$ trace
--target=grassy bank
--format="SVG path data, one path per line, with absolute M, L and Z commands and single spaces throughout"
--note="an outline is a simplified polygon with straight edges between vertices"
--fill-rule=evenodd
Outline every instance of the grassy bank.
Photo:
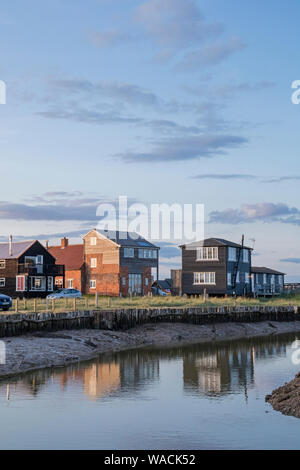
M 236 299 L 230 298 L 211 298 L 204 303 L 203 298 L 191 299 L 183 297 L 144 297 L 122 298 L 118 298 L 98 297 L 98 309 L 125 308 L 159 308 L 166 307 L 175 308 L 195 307 L 199 306 L 203 307 L 208 306 L 212 307 L 217 306 L 254 306 L 259 305 L 282 306 L 291 305 L 300 306 L 300 294 L 295 295 L 267 299 L 245 299 L 241 297 Z M 57 312 L 69 310 L 86 310 L 95 309 L 95 296 L 84 296 L 81 300 L 77 299 L 75 304 L 74 299 L 61 299 L 57 300 L 53 303 L 44 299 L 36 299 L 35 303 L 33 299 L 14 301 L 9 313 L 13 313 L 17 311 L 21 313 L 42 312 L 49 312 L 53 311 Z M 6 314 L 9 312 L 2 312 Z

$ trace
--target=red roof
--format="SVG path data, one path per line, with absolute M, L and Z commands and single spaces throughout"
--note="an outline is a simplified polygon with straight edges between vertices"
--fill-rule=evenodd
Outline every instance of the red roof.
M 54 256 L 56 260 L 56 264 L 61 264 L 65 265 L 65 270 L 78 270 L 82 267 L 84 259 L 84 255 L 83 244 L 77 245 L 69 245 L 63 249 L 61 246 L 57 246 L 49 247 L 48 250 L 52 256 Z

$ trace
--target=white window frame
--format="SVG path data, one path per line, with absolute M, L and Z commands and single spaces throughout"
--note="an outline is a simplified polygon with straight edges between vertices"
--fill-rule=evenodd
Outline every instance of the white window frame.
M 35 292 L 46 292 L 46 286 L 47 288 L 46 282 L 46 278 L 43 276 L 32 276 L 30 279 L 30 291 Z M 37 279 L 41 280 L 41 288 L 37 288 L 35 284 L 35 283 Z
M 20 275 L 16 276 L 16 292 L 25 292 L 26 290 L 26 285 L 27 277 L 24 275 Z M 23 278 L 24 284 L 24 289 L 18 289 L 18 280 L 19 278 Z
M 5 287 L 6 279 L 4 278 L 0 278 L 0 288 L 3 287 Z
M 216 273 L 214 272 L 194 272 L 194 285 L 216 285 Z
M 90 280 L 89 287 L 90 285 L 90 289 L 96 289 L 96 280 Z
M 96 246 L 97 244 L 97 237 L 91 237 L 90 240 L 90 246 Z
M 90 262 L 91 268 L 97 268 L 97 258 L 91 258 Z
M 69 289 L 73 289 L 74 287 L 74 280 L 72 279 L 67 279 L 67 288 Z
M 5 259 L 1 259 L 0 262 L 0 269 L 5 269 L 6 267 L 6 260 Z
M 198 249 L 197 247 L 196 261 L 219 261 L 219 258 L 218 247 L 199 247 Z
M 130 248 L 126 247 L 124 249 L 124 257 L 127 258 L 134 258 L 134 248 Z

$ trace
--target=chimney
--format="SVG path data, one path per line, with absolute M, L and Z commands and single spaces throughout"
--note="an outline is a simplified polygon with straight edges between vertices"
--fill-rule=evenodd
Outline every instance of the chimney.
M 12 252 L 12 235 L 10 235 L 9 240 L 9 256 L 11 257 L 13 253 Z
M 65 237 L 61 239 L 61 248 L 63 249 L 67 247 L 68 245 L 68 238 Z
M 49 240 L 46 240 L 46 248 L 48 251 L 49 245 Z

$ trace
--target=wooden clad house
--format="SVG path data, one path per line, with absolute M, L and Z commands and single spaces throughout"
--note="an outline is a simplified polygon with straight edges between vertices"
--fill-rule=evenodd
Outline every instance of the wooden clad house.
M 47 249 L 55 259 L 57 264 L 65 266 L 65 277 L 57 277 L 55 281 L 56 288 L 60 288 L 64 287 L 77 289 L 83 292 L 85 288 L 84 252 L 84 244 L 69 244 L 69 240 L 65 237 L 61 240 L 61 244 L 57 246 L 52 246 Z
M 243 245 L 222 239 L 218 238 L 212 238 L 202 241 L 181 246 L 182 252 L 182 294 L 193 295 L 201 295 L 206 291 L 208 295 L 218 296 L 227 295 L 250 295 L 252 291 L 250 279 L 251 267 L 251 257 L 252 249 Z
M 255 296 L 268 296 L 279 295 L 283 294 L 285 289 L 284 284 L 285 273 L 280 272 L 269 268 L 263 267 L 252 267 L 251 271 L 252 273 L 252 289 Z
M 58 276 L 64 277 L 64 266 L 55 264 L 55 259 L 40 242 L 36 240 L 19 242 L 13 242 L 11 238 L 9 243 L 0 243 L 0 294 L 5 294 L 14 297 L 43 297 L 52 292 L 54 288 L 55 278 Z
M 152 276 L 152 270 L 155 270 L 156 280 L 158 278 L 159 248 L 149 242 L 139 235 L 121 232 L 100 232 L 96 230 L 92 230 L 83 237 L 84 241 L 85 281 L 85 292 L 91 294 L 97 292 L 103 295 L 117 296 L 140 295 L 146 295 L 151 292 Z

